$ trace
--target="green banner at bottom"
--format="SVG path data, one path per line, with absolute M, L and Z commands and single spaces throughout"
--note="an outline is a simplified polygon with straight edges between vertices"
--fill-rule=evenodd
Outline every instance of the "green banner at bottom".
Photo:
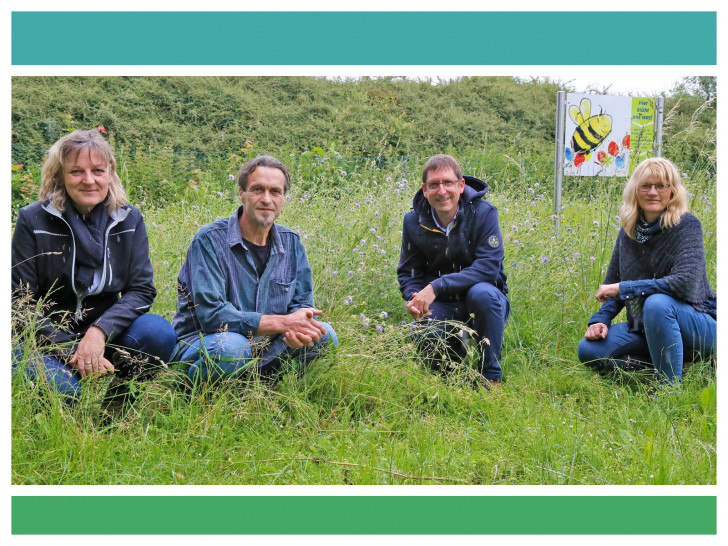
M 446 534 L 716 534 L 717 498 L 713 496 L 12 496 L 12 534 L 96 534 L 101 535 L 158 534 Z M 93 517 L 77 517 L 84 513 L 94 513 Z

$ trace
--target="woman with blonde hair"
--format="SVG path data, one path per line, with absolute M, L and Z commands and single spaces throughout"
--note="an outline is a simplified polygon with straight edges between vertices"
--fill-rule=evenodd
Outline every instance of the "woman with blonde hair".
M 598 289 L 596 297 L 602 304 L 601 309 L 590 318 L 586 332 L 578 347 L 578 358 L 587 366 L 604 369 L 651 362 L 661 383 L 677 383 L 682 377 L 683 363 L 697 358 L 708 359 L 716 352 L 716 295 L 708 283 L 701 222 L 688 211 L 687 193 L 678 170 L 673 163 L 663 158 L 648 158 L 638 165 L 624 190 L 620 215 L 622 223 L 603 284 Z M 611 325 L 612 321 L 624 306 L 627 312 L 627 322 Z
M 140 211 L 129 204 L 116 170 L 116 164 L 111 147 L 97 130 L 77 130 L 61 138 L 50 149 L 43 167 L 39 201 L 20 209 L 12 239 L 12 289 L 16 295 L 25 290 L 33 300 L 44 301 L 45 309 L 39 318 L 36 338 L 41 354 L 26 358 L 22 348 L 13 348 L 13 367 L 25 358 L 25 372 L 33 378 L 41 376 L 70 403 L 78 398 L 82 378 L 115 375 L 106 401 L 129 401 L 128 379 L 152 376 L 169 357 L 176 341 L 172 327 L 164 318 L 148 313 L 156 294 L 145 225 Z

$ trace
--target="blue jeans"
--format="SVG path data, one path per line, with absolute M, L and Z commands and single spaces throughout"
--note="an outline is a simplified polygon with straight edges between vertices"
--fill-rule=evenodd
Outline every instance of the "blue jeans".
M 187 374 L 194 384 L 203 381 L 214 381 L 234 374 L 249 367 L 254 361 L 255 357 L 253 347 L 250 339 L 240 334 L 232 332 L 222 332 L 203 336 L 195 340 L 184 350 L 179 358 L 181 362 L 191 362 Z M 283 357 L 287 356 L 292 359 L 302 361 L 305 366 L 316 358 L 324 347 L 330 342 L 335 346 L 339 343 L 332 327 L 328 323 L 320 322 L 328 330 L 313 347 L 304 347 L 300 349 L 288 349 L 277 358 L 260 369 L 261 374 L 268 375 L 278 371 Z
M 489 283 L 479 283 L 470 288 L 464 301 L 454 302 L 445 302 L 435 301 L 429 306 L 432 313 L 428 320 L 414 323 L 414 336 L 419 347 L 428 357 L 436 361 L 462 359 L 466 351 L 458 336 L 459 327 L 444 321 L 455 321 L 465 323 L 477 332 L 480 352 L 480 373 L 489 380 L 501 380 L 502 372 L 500 367 L 501 353 L 505 325 L 510 312 L 510 301 L 497 287 Z
M 609 329 L 606 338 L 602 340 L 592 340 L 582 339 L 579 344 L 578 355 L 580 361 L 591 367 L 606 369 L 626 366 L 627 359 L 652 363 L 661 382 L 673 384 L 681 380 L 684 362 L 699 359 L 708 360 L 716 351 L 716 320 L 709 315 L 695 310 L 691 305 L 664 294 L 653 294 L 645 300 L 643 311 L 644 333 L 629 332 L 626 323 L 613 324 Z
M 114 354 L 117 347 L 131 351 L 132 356 L 142 357 L 150 355 L 167 362 L 176 343 L 176 335 L 169 322 L 160 316 L 149 314 L 144 314 L 136 319 L 122 334 L 114 338 L 111 343 L 107 345 L 104 356 L 114 363 Z M 81 378 L 72 367 L 49 355 L 40 353 L 33 355 L 32 359 L 26 363 L 25 372 L 31 380 L 36 380 L 39 374 L 43 375 L 48 384 L 63 396 L 68 403 L 74 403 L 80 393 Z M 24 352 L 22 348 L 14 348 L 12 356 L 13 368 L 24 358 Z M 118 373 L 124 374 L 125 370 L 121 369 Z

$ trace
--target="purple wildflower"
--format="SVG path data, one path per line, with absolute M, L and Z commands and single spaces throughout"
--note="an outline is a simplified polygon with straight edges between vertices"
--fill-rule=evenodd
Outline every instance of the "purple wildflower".
M 542 260 L 542 263 L 547 264 L 549 263 L 549 258 L 546 256 L 542 256 L 540 259 L 541 262 Z
M 377 324 L 375 328 L 376 328 L 377 331 L 381 333 L 382 331 L 383 333 L 383 329 L 382 325 L 378 324 Z

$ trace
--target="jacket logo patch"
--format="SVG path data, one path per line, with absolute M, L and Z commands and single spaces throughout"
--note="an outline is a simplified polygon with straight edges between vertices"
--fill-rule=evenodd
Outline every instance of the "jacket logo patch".
M 499 245 L 499 240 L 497 236 L 498 235 L 490 235 L 488 239 L 488 244 L 493 248 L 497 248 Z

